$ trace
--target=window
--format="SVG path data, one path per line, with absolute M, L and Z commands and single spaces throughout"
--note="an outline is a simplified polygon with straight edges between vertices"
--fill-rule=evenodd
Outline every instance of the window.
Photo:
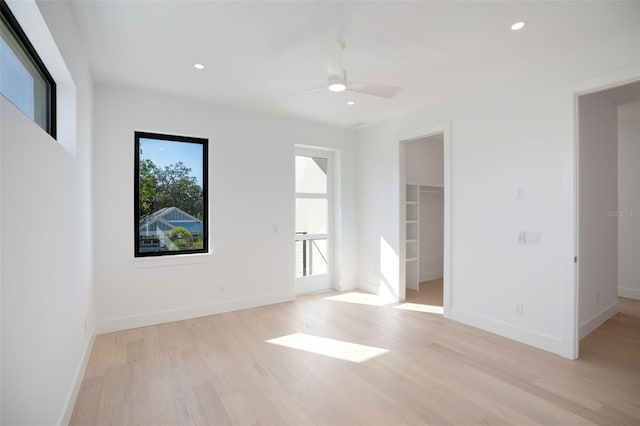
M 328 151 L 315 149 L 308 147 L 296 147 L 295 166 L 295 192 L 296 202 L 295 206 L 296 282 L 296 293 L 304 293 L 331 288 L 333 279 L 332 272 L 332 211 L 333 207 L 332 174 L 332 153 Z
M 135 204 L 135 257 L 141 257 L 208 252 L 208 192 L 207 188 L 208 176 L 208 139 L 139 132 L 135 132 L 134 200 Z
M 56 86 L 54 81 L 15 18 L 4 0 L 0 0 L 0 93 L 54 138 L 56 138 Z

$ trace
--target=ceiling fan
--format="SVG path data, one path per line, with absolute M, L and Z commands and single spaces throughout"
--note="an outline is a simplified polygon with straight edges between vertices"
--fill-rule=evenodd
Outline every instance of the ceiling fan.
M 343 52 L 345 45 L 337 41 L 331 41 L 325 44 L 325 50 L 327 57 L 327 62 L 328 78 L 326 83 L 321 86 L 316 87 L 288 95 L 286 97 L 309 93 L 325 89 L 336 92 L 350 91 L 389 99 L 394 97 L 403 88 L 390 85 L 353 81 L 348 79 L 346 71 L 343 64 Z

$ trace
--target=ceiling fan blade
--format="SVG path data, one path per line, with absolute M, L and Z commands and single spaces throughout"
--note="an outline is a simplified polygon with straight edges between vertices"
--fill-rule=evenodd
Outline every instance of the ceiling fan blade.
M 343 60 L 343 46 L 340 42 L 336 41 L 330 41 L 325 44 L 325 50 L 327 61 L 327 67 L 329 79 L 345 80 L 345 76 Z
M 347 90 L 374 96 L 386 98 L 392 98 L 398 94 L 402 89 L 401 87 L 389 85 L 361 82 L 348 81 L 347 86 Z
M 311 93 L 322 90 L 326 90 L 327 89 L 327 85 L 325 83 L 324 85 L 315 87 L 313 88 L 288 94 L 283 96 L 283 98 L 287 98 L 289 97 Z

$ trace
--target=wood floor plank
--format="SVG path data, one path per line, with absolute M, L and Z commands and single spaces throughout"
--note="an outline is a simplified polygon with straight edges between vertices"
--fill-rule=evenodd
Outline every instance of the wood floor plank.
M 640 301 L 620 298 L 620 312 L 581 342 L 581 359 L 572 361 L 462 324 L 446 320 L 439 314 L 407 310 L 381 303 L 363 304 L 362 293 L 354 292 L 352 304 L 339 292 L 330 292 L 299 297 L 296 301 L 97 336 L 71 420 L 71 425 L 396 425 L 477 425 L 640 425 Z M 442 281 L 421 282 L 421 292 L 407 291 L 407 303 L 435 308 L 442 305 Z
M 70 421 L 71 424 L 79 424 L 90 425 L 97 424 L 98 420 L 98 414 L 103 384 L 103 377 L 98 377 L 92 378 L 90 377 L 83 380 L 76 404 L 76 408 Z

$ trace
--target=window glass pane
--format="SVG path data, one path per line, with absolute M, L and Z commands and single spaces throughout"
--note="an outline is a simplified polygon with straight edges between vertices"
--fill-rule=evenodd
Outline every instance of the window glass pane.
M 53 106 L 52 85 L 45 78 L 32 57 L 11 27 L 4 8 L 0 25 L 0 93 L 31 119 L 45 130 L 53 135 L 51 112 Z
M 156 135 L 164 138 L 140 137 L 137 132 L 138 166 L 137 211 L 139 227 L 138 232 L 138 245 L 136 255 L 147 255 L 170 254 L 174 252 L 206 252 L 207 235 L 206 218 L 206 172 L 205 168 L 206 146 L 206 139 L 175 137 Z
M 311 266 L 311 269 L 309 275 L 318 275 L 327 273 L 327 239 L 321 240 L 310 240 L 310 256 L 311 258 L 309 262 Z
M 295 164 L 296 170 L 296 192 L 301 193 L 306 193 L 327 194 L 327 159 L 321 158 L 302 156 L 296 156 L 296 160 Z
M 326 234 L 328 231 L 328 201 L 325 199 L 310 199 L 298 198 L 296 201 L 296 233 L 305 232 L 308 234 Z
M 299 277 L 315 275 L 327 274 L 327 261 L 328 257 L 327 248 L 328 246 L 327 239 L 316 239 L 312 240 L 296 241 L 296 276 Z

